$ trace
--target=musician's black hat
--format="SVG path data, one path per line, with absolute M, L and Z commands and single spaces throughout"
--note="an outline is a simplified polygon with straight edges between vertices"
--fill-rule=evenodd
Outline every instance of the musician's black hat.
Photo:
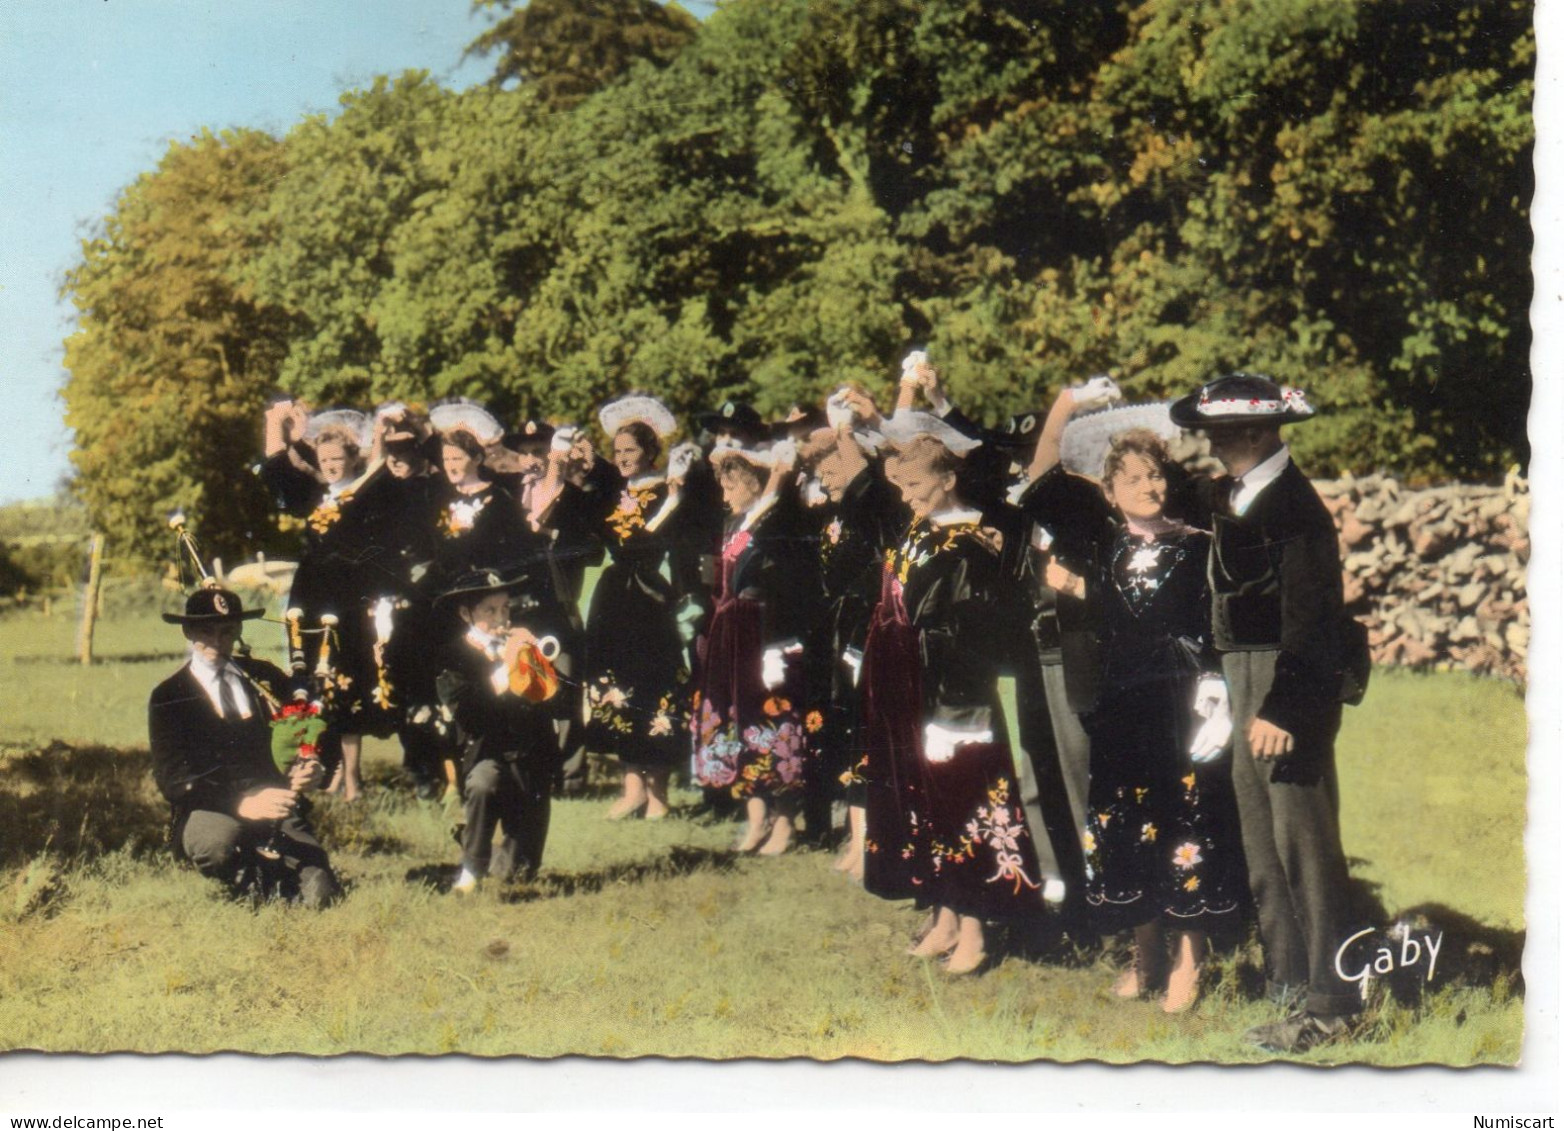
M 435 598 L 435 606 L 441 606 L 454 602 L 469 604 L 487 595 L 498 592 L 511 593 L 519 589 L 527 580 L 524 576 L 507 578 L 496 569 L 476 569 L 464 574 Z
M 258 618 L 264 615 L 263 608 L 244 609 L 240 598 L 231 591 L 216 586 L 206 586 L 196 590 L 187 597 L 183 614 L 164 612 L 161 617 L 166 623 L 185 625 L 208 625 L 242 621 Z

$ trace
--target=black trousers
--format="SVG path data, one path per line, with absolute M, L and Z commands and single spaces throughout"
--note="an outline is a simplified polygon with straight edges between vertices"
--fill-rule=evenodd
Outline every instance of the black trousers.
M 308 907 L 322 907 L 334 900 L 341 891 L 324 850 L 303 818 L 293 815 L 280 822 L 242 820 L 231 815 L 209 810 L 192 810 L 179 828 L 179 848 L 202 875 L 222 881 L 237 893 L 255 877 L 269 873 L 277 875 L 285 895 L 296 895 Z M 262 854 L 263 849 L 277 852 L 276 860 Z
M 462 865 L 475 876 L 495 875 L 505 880 L 514 876 L 531 879 L 540 868 L 550 820 L 551 808 L 548 774 L 526 774 L 516 763 L 481 760 L 467 773 L 464 784 L 465 806 L 465 826 L 462 839 Z M 498 853 L 492 848 L 496 828 L 504 833 Z
M 1306 988 L 1306 1010 L 1321 1014 L 1351 1014 L 1362 1007 L 1361 997 L 1354 984 L 1339 977 L 1335 969 L 1336 951 L 1353 931 L 1348 922 L 1349 877 L 1338 824 L 1338 795 L 1333 750 L 1325 752 L 1322 775 L 1314 783 L 1272 782 L 1271 764 L 1253 759 L 1246 733 L 1273 682 L 1277 651 L 1229 653 L 1222 658 L 1233 712 L 1232 778 L 1238 809 L 1250 887 L 1257 908 L 1271 996 L 1282 1000 Z M 1339 720 L 1339 705 L 1331 709 Z

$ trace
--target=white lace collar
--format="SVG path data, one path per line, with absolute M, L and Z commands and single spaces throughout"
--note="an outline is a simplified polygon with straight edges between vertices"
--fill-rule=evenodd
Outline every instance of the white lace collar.
M 981 518 L 981 511 L 969 508 L 953 508 L 938 513 L 929 515 L 928 520 L 934 527 L 942 527 L 965 523 L 978 523 Z

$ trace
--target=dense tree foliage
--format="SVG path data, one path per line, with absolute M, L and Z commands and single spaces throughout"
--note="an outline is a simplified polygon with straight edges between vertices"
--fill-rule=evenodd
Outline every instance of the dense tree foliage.
M 200 136 L 171 146 L 155 171 L 144 175 L 122 193 L 99 236 L 84 242 L 82 259 L 64 283 L 78 311 L 77 328 L 65 343 L 67 425 L 75 430 L 75 486 L 98 528 L 113 538 L 116 555 L 155 554 L 170 545 L 166 516 L 178 508 L 187 512 L 214 553 L 255 545 L 271 527 L 266 500 L 249 468 L 257 446 L 256 422 L 297 327 L 288 312 L 259 302 L 238 277 L 239 267 L 258 251 L 241 220 L 262 206 L 286 172 L 284 146 L 260 132 Z
M 467 55 L 498 55 L 491 83 L 500 87 L 515 81 L 528 86 L 550 107 L 568 107 L 619 78 L 638 59 L 660 65 L 670 62 L 697 33 L 698 23 L 682 8 L 649 0 L 528 0 L 518 9 L 515 0 L 474 0 L 474 10 L 500 13 L 499 18 L 468 47 Z
M 584 417 L 601 399 L 635 386 L 688 412 L 742 393 L 770 412 L 850 378 L 887 388 L 902 350 L 926 343 L 964 408 L 988 419 L 1043 403 L 1061 383 L 1108 368 L 1134 397 L 1172 396 L 1221 371 L 1250 366 L 1306 386 L 1326 413 L 1295 437 L 1315 470 L 1389 468 L 1416 475 L 1488 476 L 1526 457 L 1533 41 L 1526 3 L 1411 0 L 1102 0 L 729 0 L 703 25 L 645 0 L 533 0 L 526 7 L 478 2 L 503 14 L 472 50 L 497 53 L 493 82 L 458 94 L 415 72 L 346 95 L 336 116 L 307 118 L 281 139 L 205 139 L 175 152 L 124 196 L 68 285 L 84 313 L 68 359 L 81 488 L 98 522 L 132 529 L 126 514 L 197 497 L 237 468 L 263 387 L 274 380 L 319 402 L 472 394 L 502 411 Z M 91 406 L 151 397 L 160 373 L 228 431 L 186 431 L 126 417 L 117 434 Z M 190 243 L 186 272 L 210 292 L 200 305 L 177 297 L 195 285 L 153 286 L 160 267 L 139 249 Z M 220 158 L 231 165 L 217 182 L 189 171 Z

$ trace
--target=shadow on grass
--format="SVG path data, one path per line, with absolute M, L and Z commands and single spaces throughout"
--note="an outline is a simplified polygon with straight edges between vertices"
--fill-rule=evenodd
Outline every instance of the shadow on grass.
M 47 852 L 73 862 L 84 862 L 125 848 L 138 853 L 167 847 L 170 810 L 154 787 L 147 750 L 123 750 L 97 745 L 75 747 L 56 741 L 41 749 L 0 753 L 0 867 L 16 866 Z
M 501 887 L 499 898 L 507 903 L 524 903 L 546 898 L 596 893 L 610 887 L 636 884 L 649 880 L 675 878 L 703 870 L 727 873 L 735 867 L 737 856 L 732 852 L 685 846 L 672 846 L 661 856 L 648 860 L 623 862 L 598 869 L 576 872 L 563 872 L 545 869 L 533 880 L 512 882 Z M 404 877 L 406 882 L 430 886 L 443 893 L 449 891 L 459 872 L 458 865 L 434 864 L 410 868 Z

